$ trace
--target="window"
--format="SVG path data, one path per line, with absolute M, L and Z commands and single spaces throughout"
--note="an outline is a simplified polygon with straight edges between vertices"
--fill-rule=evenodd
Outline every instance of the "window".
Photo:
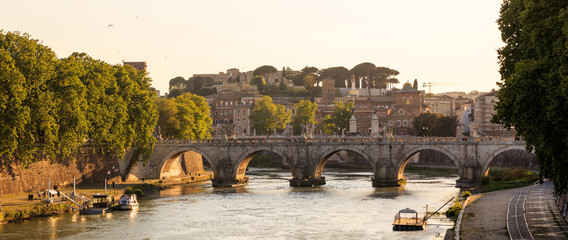
M 240 110 L 237 110 L 237 115 L 241 114 L 240 113 Z
M 231 115 L 232 114 L 232 110 L 229 110 L 229 114 Z
M 216 109 L 214 115 L 218 115 L 218 111 Z
M 295 109 L 292 109 L 292 113 L 294 114 L 295 113 Z
M 246 118 L 243 118 L 243 123 L 246 123 Z
M 221 110 L 219 115 L 223 115 L 223 111 Z
M 404 115 L 405 113 L 406 112 L 402 109 L 400 109 L 399 112 L 400 115 Z
M 400 120 L 396 120 L 396 126 L 399 127 L 401 126 L 401 121 Z
M 228 111 L 226 110 L 224 111 L 225 115 L 228 115 Z
M 408 126 L 408 121 L 406 120 L 403 121 L 403 126 L 406 127 Z
M 240 119 L 237 119 L 237 123 L 240 123 Z
M 410 120 L 410 125 L 412 128 L 413 124 L 413 120 Z

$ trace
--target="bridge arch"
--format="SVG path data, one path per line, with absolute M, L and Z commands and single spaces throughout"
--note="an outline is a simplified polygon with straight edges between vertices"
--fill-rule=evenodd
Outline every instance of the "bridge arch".
M 398 172 L 398 179 L 405 179 L 404 175 L 404 171 L 407 164 L 411 157 L 413 157 L 415 154 L 425 150 L 431 150 L 439 152 L 443 154 L 447 157 L 454 163 L 457 168 L 459 173 L 461 167 L 461 163 L 457 157 L 445 148 L 444 147 L 427 145 L 425 146 L 418 146 L 405 151 L 405 154 L 397 166 Z M 460 172 L 460 176 L 461 178 L 461 174 Z
M 215 165 L 215 163 L 212 158 L 210 158 L 209 154 L 197 148 L 191 147 L 180 147 L 169 151 L 161 157 L 159 162 L 158 165 L 159 167 L 155 170 L 159 171 L 155 174 L 160 178 L 164 177 L 163 176 L 163 171 L 171 166 L 176 159 L 182 154 L 189 151 L 194 152 L 200 154 L 213 168 Z
M 235 167 L 236 179 L 241 180 L 246 179 L 246 176 L 245 176 L 248 165 L 254 156 L 261 152 L 265 152 L 263 151 L 275 153 L 281 157 L 283 161 L 286 161 L 286 155 L 281 151 L 277 149 L 273 148 L 267 148 L 261 147 L 253 150 L 247 151 L 236 158 L 237 162 L 236 161 Z
M 495 158 L 501 154 L 509 151 L 518 150 L 525 151 L 526 153 L 526 149 L 525 146 L 513 145 L 509 145 L 511 146 L 506 146 L 497 150 L 491 154 L 484 165 L 482 171 L 482 176 L 484 176 L 488 174 L 491 163 L 495 160 Z
M 319 179 L 326 163 L 331 156 L 336 153 L 342 151 L 354 152 L 361 156 L 372 166 L 374 172 L 376 167 L 372 157 L 370 157 L 367 152 L 357 147 L 351 146 L 342 146 L 340 147 L 336 147 L 329 149 L 325 151 L 317 157 L 317 164 L 314 165 L 316 166 L 314 169 L 313 176 L 317 179 Z

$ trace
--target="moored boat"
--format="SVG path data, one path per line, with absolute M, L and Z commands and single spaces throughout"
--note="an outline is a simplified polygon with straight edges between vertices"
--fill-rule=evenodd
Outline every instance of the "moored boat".
M 98 195 L 92 195 L 92 207 L 87 207 L 83 208 L 80 212 L 82 214 L 101 214 L 112 211 L 112 206 L 114 203 L 114 196 L 112 195 L 108 195 L 106 194 L 102 195 L 96 194 Z
M 124 194 L 120 197 L 119 202 L 119 203 L 117 207 L 118 210 L 131 210 L 137 208 L 139 205 L 136 194 Z

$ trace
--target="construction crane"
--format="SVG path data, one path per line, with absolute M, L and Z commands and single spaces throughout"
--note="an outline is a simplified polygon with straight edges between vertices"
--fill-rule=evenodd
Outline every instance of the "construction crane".
M 423 87 L 428 87 L 428 93 L 431 93 L 431 87 L 434 86 L 439 86 L 456 85 L 460 83 L 452 82 L 425 82 L 424 84 L 423 82 Z

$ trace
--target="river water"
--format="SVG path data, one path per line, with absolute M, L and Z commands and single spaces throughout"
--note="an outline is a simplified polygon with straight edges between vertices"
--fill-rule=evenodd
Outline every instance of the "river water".
M 416 174 L 405 173 L 408 180 L 406 186 L 397 188 L 372 188 L 371 183 L 372 172 L 338 169 L 325 169 L 323 174 L 326 178 L 327 184 L 321 187 L 309 188 L 293 188 L 288 185 L 290 173 L 280 169 L 262 168 L 252 168 L 246 173 L 250 178 L 248 185 L 235 188 L 212 188 L 210 183 L 201 185 L 184 185 L 176 186 L 141 200 L 139 210 L 131 212 L 116 212 L 99 215 L 62 214 L 57 216 L 32 220 L 21 223 L 0 225 L 0 239 L 203 239 L 442 239 L 447 229 L 452 228 L 452 222 L 441 215 L 430 220 L 426 230 L 414 232 L 393 232 L 391 224 L 398 210 L 409 207 L 419 211 L 421 216 L 427 203 L 430 211 L 435 210 L 452 197 L 459 193 L 459 189 L 454 187 L 457 176 L 443 177 L 428 177 Z

